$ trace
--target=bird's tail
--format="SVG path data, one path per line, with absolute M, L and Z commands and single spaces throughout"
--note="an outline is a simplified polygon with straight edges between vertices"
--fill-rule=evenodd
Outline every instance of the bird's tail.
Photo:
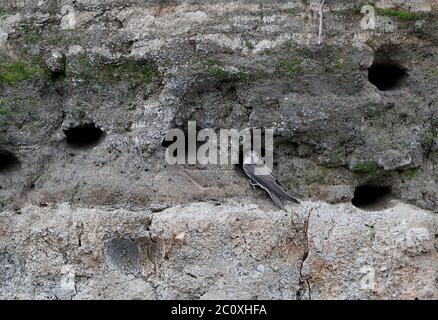
M 275 204 L 278 208 L 284 211 L 286 211 L 286 210 L 282 201 L 281 200 L 275 193 L 268 191 L 268 193 Z
M 300 201 L 293 196 L 288 193 L 280 188 L 280 190 L 278 190 L 278 192 L 277 196 L 285 200 L 298 204 L 300 204 Z

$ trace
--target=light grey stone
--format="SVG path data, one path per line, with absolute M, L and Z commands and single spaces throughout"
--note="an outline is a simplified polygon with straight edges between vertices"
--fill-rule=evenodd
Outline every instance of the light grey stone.
M 362 29 L 361 3 L 352 0 L 326 2 L 322 45 L 317 44 L 319 1 L 244 1 L 240 0 L 204 1 L 124 1 L 120 0 L 36 1 L 24 0 L 5 5 L 0 18 L 0 299 L 214 299 L 329 299 L 436 299 L 438 183 L 437 120 L 438 98 L 437 67 L 438 25 L 436 0 L 385 1 L 385 8 L 415 14 L 408 20 L 379 11 L 374 29 Z M 186 129 L 188 120 L 197 121 L 198 128 L 239 129 L 254 127 L 274 128 L 275 173 L 288 190 L 301 194 L 304 200 L 302 206 L 288 206 L 288 212 L 278 212 L 262 190 L 254 190 L 237 166 L 196 165 L 170 166 L 165 162 L 164 136 L 172 128 Z M 368 68 L 379 59 L 398 64 L 409 73 L 393 90 L 382 91 L 368 80 Z M 361 211 L 350 204 L 357 186 L 386 186 L 392 201 L 372 212 Z M 102 139 L 88 148 L 75 148 L 66 140 L 66 130 L 90 123 L 102 130 Z M 6 166 L 5 154 L 13 154 L 14 166 Z

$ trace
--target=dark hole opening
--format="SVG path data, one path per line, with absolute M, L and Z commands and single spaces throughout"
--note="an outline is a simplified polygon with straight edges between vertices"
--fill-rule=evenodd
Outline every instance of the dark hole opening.
M 376 211 L 384 209 L 388 206 L 389 201 L 391 197 L 392 190 L 390 186 L 380 186 L 368 185 L 364 185 L 356 188 L 352 202 L 353 205 L 358 208 L 370 211 Z
M 12 153 L 4 150 L 0 150 L 0 173 L 4 173 L 12 171 L 19 168 L 20 164 L 20 163 L 17 157 Z
M 261 143 L 258 149 L 254 146 L 255 142 L 253 139 L 253 134 L 251 131 L 251 150 L 259 150 L 260 154 L 258 155 L 261 157 L 266 157 L 265 142 L 265 133 L 263 130 L 261 133 Z M 241 167 L 243 164 L 244 155 L 244 151 L 250 151 L 243 147 L 243 137 L 240 137 L 239 143 L 238 156 L 238 162 L 237 166 Z M 181 129 L 184 133 L 184 137 L 185 139 L 181 145 L 179 146 L 184 147 L 186 161 L 188 158 L 189 147 L 188 142 L 188 129 Z M 164 137 L 162 141 L 161 146 L 166 149 L 168 148 L 177 141 L 177 137 L 173 137 L 173 140 L 168 140 Z M 217 152 L 217 161 L 221 160 L 219 152 L 220 151 L 220 137 L 218 132 L 216 132 L 218 149 L 212 148 L 208 151 Z M 205 144 L 208 140 L 208 138 L 204 141 L 197 141 L 197 136 L 196 137 L 196 152 L 195 157 L 198 153 L 199 148 Z M 228 145 L 228 161 L 231 162 L 231 157 L 235 153 L 230 149 L 230 145 Z M 178 149 L 174 148 L 171 156 L 176 157 L 178 156 Z M 197 135 L 202 129 L 203 128 L 196 128 Z M 231 142 L 230 138 L 227 142 Z
M 63 71 L 54 71 L 50 72 L 50 80 L 53 82 L 61 81 L 65 79 L 66 77 L 66 73 L 63 69 Z
M 398 65 L 390 62 L 375 62 L 368 70 L 368 77 L 369 81 L 377 87 L 381 91 L 385 91 L 399 88 L 403 85 L 404 81 L 408 76 L 408 74 L 405 69 Z
M 64 131 L 66 138 L 67 143 L 73 148 L 86 149 L 94 147 L 100 143 L 104 136 L 104 132 L 94 124 L 92 123 L 90 124 L 86 124 L 75 127 Z

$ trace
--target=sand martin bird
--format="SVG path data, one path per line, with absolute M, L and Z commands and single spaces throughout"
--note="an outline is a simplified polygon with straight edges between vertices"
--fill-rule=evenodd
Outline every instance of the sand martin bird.
M 255 151 L 250 151 L 246 153 L 244 158 L 242 167 L 246 175 L 250 178 L 250 182 L 253 188 L 257 186 L 265 190 L 270 196 L 273 201 L 277 207 L 285 211 L 286 211 L 284 206 L 283 201 L 284 200 L 299 204 L 300 202 L 294 197 L 288 193 L 284 190 L 285 188 L 274 175 L 270 169 L 263 162 Z

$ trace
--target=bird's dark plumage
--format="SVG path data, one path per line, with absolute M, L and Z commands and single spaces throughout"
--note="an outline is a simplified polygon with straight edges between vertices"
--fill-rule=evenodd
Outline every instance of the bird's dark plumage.
M 279 209 L 285 210 L 282 200 L 284 200 L 299 204 L 300 202 L 293 196 L 284 190 L 286 189 L 267 166 L 263 164 L 256 164 L 251 161 L 246 160 L 242 167 L 245 173 L 251 180 L 253 186 L 257 185 L 263 189 L 268 193 L 275 204 Z M 260 170 L 256 173 L 257 167 Z

